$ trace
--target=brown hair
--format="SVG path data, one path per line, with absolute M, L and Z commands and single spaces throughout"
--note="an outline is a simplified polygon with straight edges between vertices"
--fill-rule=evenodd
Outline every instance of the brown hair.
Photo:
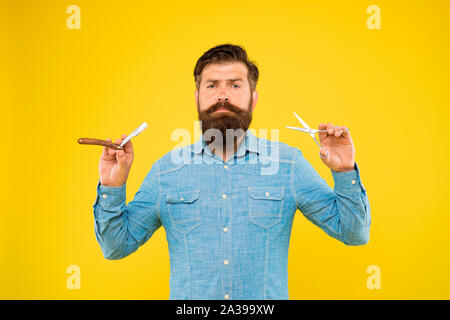
M 194 74 L 195 82 L 197 90 L 199 90 L 201 79 L 201 74 L 203 70 L 207 65 L 212 64 L 217 64 L 229 62 L 240 62 L 246 65 L 248 72 L 248 76 L 247 76 L 250 86 L 251 91 L 255 90 L 259 75 L 259 71 L 255 61 L 250 61 L 248 58 L 247 53 L 244 47 L 239 45 L 226 44 L 222 44 L 214 47 L 205 52 L 199 59 L 196 64 L 194 70 Z

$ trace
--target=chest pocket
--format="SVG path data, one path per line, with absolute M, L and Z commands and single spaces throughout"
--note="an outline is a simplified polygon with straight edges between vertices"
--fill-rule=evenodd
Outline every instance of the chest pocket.
M 251 222 L 259 226 L 267 229 L 272 227 L 281 221 L 284 203 L 284 199 L 285 195 L 283 186 L 280 187 L 266 186 L 256 187 L 248 187 L 249 199 L 249 218 Z
M 172 226 L 176 230 L 186 235 L 201 224 L 200 216 L 199 203 L 199 191 L 186 191 L 184 192 L 179 192 L 171 193 L 166 195 L 166 202 L 168 207 L 168 211 Z

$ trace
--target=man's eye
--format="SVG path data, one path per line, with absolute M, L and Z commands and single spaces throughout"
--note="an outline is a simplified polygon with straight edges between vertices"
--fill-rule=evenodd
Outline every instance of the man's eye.
M 235 88 L 239 88 L 240 86 L 236 84 L 232 85 L 237 87 Z
M 207 88 L 211 88 L 210 87 L 215 85 L 211 84 L 207 86 Z

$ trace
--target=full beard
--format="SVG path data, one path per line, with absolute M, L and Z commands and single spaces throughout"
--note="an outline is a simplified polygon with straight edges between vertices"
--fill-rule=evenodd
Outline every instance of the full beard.
M 252 99 L 251 97 L 247 109 L 242 109 L 233 105 L 227 101 L 220 101 L 210 107 L 204 111 L 199 111 L 199 106 L 197 103 L 199 118 L 203 135 L 205 142 L 210 141 L 214 144 L 215 148 L 222 148 L 223 151 L 231 147 L 236 150 L 237 141 L 243 136 L 249 127 L 252 120 L 252 113 L 251 111 Z M 215 112 L 220 109 L 229 110 L 226 112 Z

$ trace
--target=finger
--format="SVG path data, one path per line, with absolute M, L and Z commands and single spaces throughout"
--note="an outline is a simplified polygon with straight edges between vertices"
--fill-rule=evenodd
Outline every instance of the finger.
M 321 142 L 322 140 L 322 139 L 326 138 L 327 134 L 326 132 L 319 132 L 319 138 Z M 324 123 L 320 123 L 318 129 L 321 130 L 325 130 L 326 128 L 326 124 Z
M 110 148 L 105 146 L 104 145 L 102 153 L 101 158 L 106 159 L 112 159 L 111 155 L 110 154 Z M 112 140 L 109 138 L 107 139 L 105 140 L 109 142 Z
M 124 163 L 125 165 L 126 160 L 125 155 L 125 151 L 122 149 L 118 149 L 114 150 L 115 155 L 118 163 L 119 165 L 119 169 Z M 115 140 L 115 144 L 119 145 L 121 144 L 123 140 L 119 138 Z
M 118 138 L 120 139 L 116 139 L 115 142 L 116 145 L 120 145 L 122 143 L 122 139 Z M 116 155 L 117 155 L 119 151 L 122 151 L 123 154 L 123 150 L 119 149 L 115 149 L 114 152 Z
M 115 155 L 115 150 L 113 148 L 107 147 L 107 149 L 108 155 L 113 156 Z M 111 138 L 109 138 L 105 141 L 112 142 Z
M 349 128 L 344 126 L 340 128 L 342 128 L 342 136 L 345 137 L 349 137 L 350 135 Z
M 107 156 L 108 154 L 108 147 L 105 146 L 103 147 L 102 156 Z M 105 140 L 108 141 L 109 137 L 108 139 Z
M 340 126 L 336 126 L 335 128 L 334 126 L 334 133 L 335 137 L 340 137 L 342 133 L 342 130 Z
M 131 140 L 129 140 L 123 147 L 125 152 L 128 153 L 133 153 L 133 148 Z M 122 135 L 122 139 L 124 140 L 129 135 L 123 134 Z
M 126 159 L 125 156 L 125 151 L 123 150 L 115 150 L 115 152 L 116 158 L 119 164 L 119 166 L 124 163 Z
M 326 127 L 327 133 L 329 135 L 333 135 L 334 133 L 334 128 L 332 123 L 328 123 Z

